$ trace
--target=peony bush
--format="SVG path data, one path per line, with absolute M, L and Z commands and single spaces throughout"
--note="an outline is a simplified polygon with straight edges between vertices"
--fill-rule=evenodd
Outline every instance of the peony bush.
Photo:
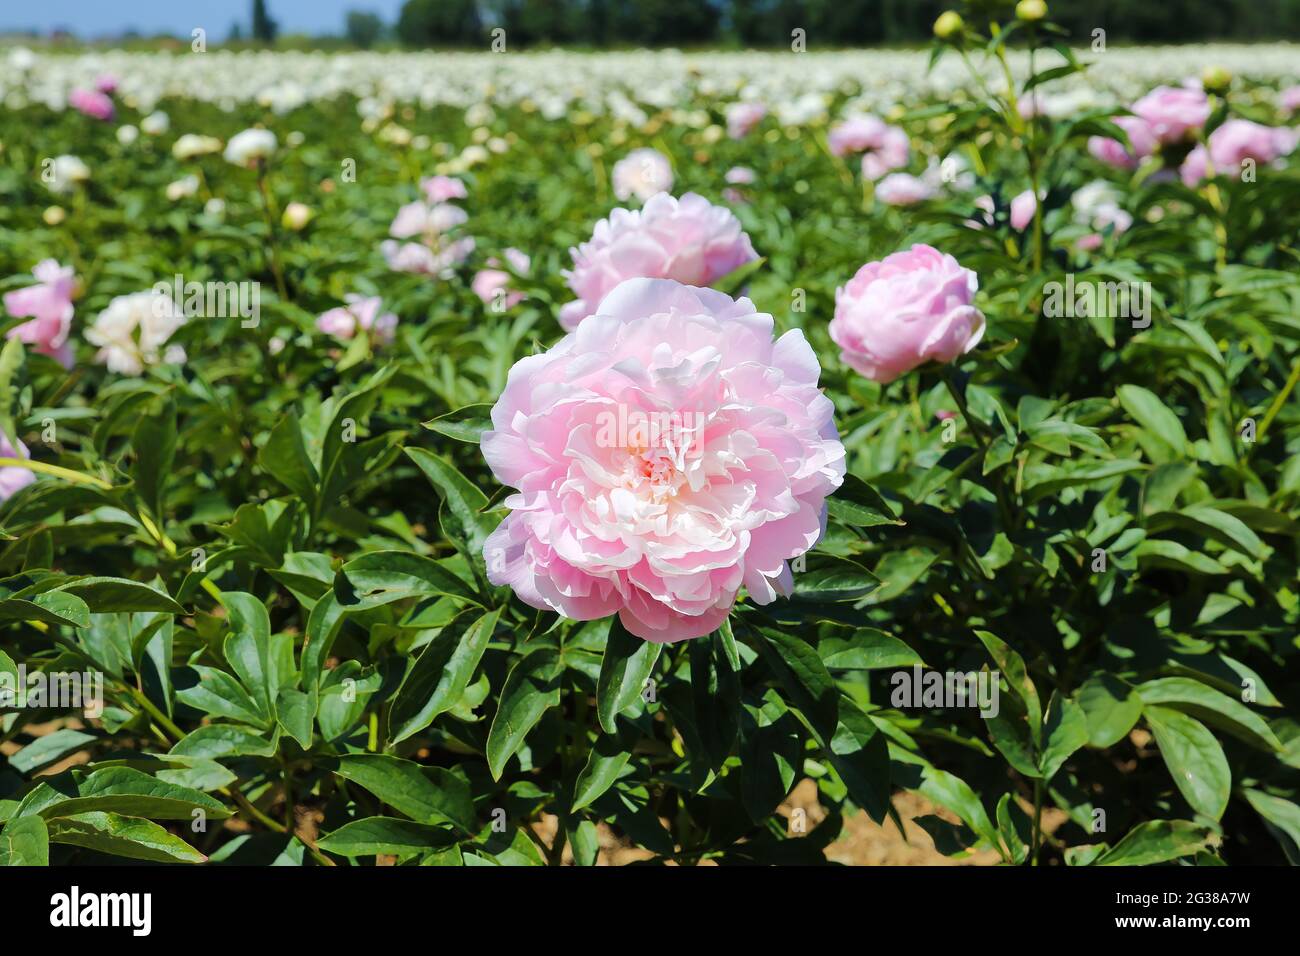
M 930 54 L 882 52 L 870 71 L 852 54 L 491 56 L 257 54 L 255 71 L 236 54 L 43 56 L 13 50 L 0 83 L 0 255 L 0 863 L 399 865 L 854 862 L 847 836 L 893 819 L 935 860 L 1044 866 L 1296 863 L 1300 858 L 1300 599 L 1300 325 L 1296 61 L 1287 48 L 1108 51 L 1060 35 L 1042 4 L 1019 4 L 1020 18 L 944 13 Z

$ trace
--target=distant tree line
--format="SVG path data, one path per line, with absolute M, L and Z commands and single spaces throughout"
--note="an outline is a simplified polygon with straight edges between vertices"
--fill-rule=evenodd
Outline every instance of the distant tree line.
M 346 17 L 346 39 L 363 50 L 390 38 L 408 47 L 485 48 L 495 28 L 503 28 L 509 49 L 551 45 L 586 47 L 691 46 L 788 47 L 793 31 L 802 30 L 810 48 L 927 42 L 935 18 L 946 9 L 957 7 L 979 23 L 978 11 L 1012 7 L 1015 0 L 977 0 L 972 5 L 946 0 L 407 0 L 391 29 L 372 13 L 352 12 Z M 1206 40 L 1259 40 L 1300 39 L 1300 0 L 1048 0 L 1052 19 L 1068 28 L 1077 42 L 1089 42 L 1095 29 L 1105 29 L 1107 42 L 1167 43 Z M 262 0 L 256 0 L 253 36 L 266 38 L 259 25 L 270 21 Z

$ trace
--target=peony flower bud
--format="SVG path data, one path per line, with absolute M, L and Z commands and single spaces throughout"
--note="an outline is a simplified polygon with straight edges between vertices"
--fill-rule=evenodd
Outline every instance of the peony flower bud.
M 972 303 L 979 282 L 975 273 L 932 247 L 919 244 L 877 262 L 866 263 L 848 283 L 837 290 L 835 313 L 829 329 L 832 340 L 841 348 L 841 360 L 874 382 L 887 383 L 930 360 L 947 363 L 972 350 L 985 332 L 985 317 Z

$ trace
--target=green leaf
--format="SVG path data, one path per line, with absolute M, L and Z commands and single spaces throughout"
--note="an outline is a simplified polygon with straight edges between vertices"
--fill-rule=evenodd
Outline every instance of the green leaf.
M 46 822 L 40 816 L 28 816 L 9 821 L 0 831 L 0 866 L 49 866 L 49 837 Z
M 734 750 L 738 732 L 738 714 L 740 707 L 740 686 L 738 674 L 723 648 L 721 636 L 715 633 L 688 641 L 687 656 L 689 664 L 692 706 L 696 727 L 708 766 L 718 770 Z
M 1127 736 L 1142 714 L 1142 700 L 1132 687 L 1119 678 L 1108 674 L 1096 674 L 1083 684 L 1077 693 L 1078 704 L 1082 707 L 1087 725 L 1089 744 L 1094 747 L 1105 748 L 1112 746 Z
M 490 416 L 492 405 L 484 403 L 467 405 L 423 423 L 423 427 L 459 441 L 478 444 L 483 432 L 493 428 Z
M 570 811 L 575 813 L 593 803 L 613 785 L 630 759 L 632 746 L 636 735 L 624 727 L 617 734 L 601 734 L 596 737 L 586 763 L 575 783 L 573 804 Z
M 856 629 L 850 639 L 825 638 L 818 645 L 817 649 L 827 670 L 868 670 L 901 668 L 924 664 L 918 653 L 901 640 L 876 628 L 865 627 Z
M 1247 788 L 1242 792 L 1248 802 L 1274 831 L 1292 865 L 1300 864 L 1300 807 L 1295 802 L 1254 789 Z M 1 842 L 4 835 L 0 835 Z
M 1093 861 L 1093 865 L 1104 866 L 1141 866 L 1164 862 L 1196 853 L 1208 843 L 1209 829 L 1184 820 L 1151 820 L 1134 827 L 1120 842 Z
M 463 612 L 445 626 L 423 649 L 403 681 L 394 699 L 390 714 L 391 739 L 396 744 L 429 726 L 438 715 L 454 708 L 463 695 L 496 628 L 502 610 L 498 609 L 479 616 L 471 612 Z
M 387 754 L 343 754 L 331 765 L 334 772 L 368 791 L 385 803 L 419 823 L 449 822 L 466 833 L 474 832 L 476 825 L 473 804 L 469 784 L 460 776 L 449 770 L 426 767 Z
M 93 771 L 78 783 L 76 796 L 60 795 L 41 806 L 37 811 L 47 819 L 92 811 L 102 811 L 157 819 L 190 820 L 197 809 L 211 819 L 220 820 L 230 816 L 230 811 L 221 803 L 202 791 L 169 783 L 130 767 L 107 767 Z
M 407 855 L 433 849 L 444 849 L 456 843 L 456 833 L 448 829 L 393 817 L 373 816 L 350 822 L 320 838 L 317 844 L 320 849 L 333 854 L 350 858 L 383 854 Z
M 1158 704 L 1184 712 L 1233 735 L 1253 746 L 1273 753 L 1283 749 L 1281 743 L 1265 721 L 1242 704 L 1198 681 L 1181 677 L 1171 677 L 1149 681 L 1135 688 L 1143 704 Z
M 299 417 L 291 409 L 281 417 L 258 454 L 258 464 L 311 507 L 315 506 L 319 477 L 306 448 Z
M 597 684 L 597 712 L 600 725 L 608 734 L 616 731 L 615 718 L 629 708 L 641 695 L 658 659 L 662 645 L 634 636 L 624 628 L 616 616 L 611 622 Z
M 794 600 L 819 603 L 857 600 L 875 590 L 880 583 L 876 576 L 854 562 L 826 555 L 819 555 L 813 559 L 816 563 L 804 570 L 794 572 Z
M 262 715 L 269 717 L 275 716 L 275 703 L 279 690 L 293 679 L 294 671 L 291 640 L 285 635 L 271 636 L 269 613 L 259 598 L 245 592 L 224 592 L 222 602 L 228 613 L 231 630 L 223 645 L 225 657 L 244 685 L 252 694 Z
M 526 737 L 548 709 L 560 704 L 560 677 L 562 666 L 558 649 L 542 647 L 526 654 L 515 663 L 506 680 L 487 740 L 486 755 L 493 779 L 499 780 L 507 762 L 523 744 Z
M 196 729 L 174 745 L 169 754 L 177 756 L 212 759 L 249 756 L 270 757 L 276 753 L 278 737 L 269 739 L 262 734 L 244 728 L 226 724 L 211 724 Z
M 1133 419 L 1149 434 L 1158 438 L 1176 457 L 1185 457 L 1187 452 L 1187 436 L 1177 416 L 1152 392 L 1140 386 L 1128 384 L 1119 386 L 1117 393 L 1120 403 Z M 1165 457 L 1158 460 L 1169 460 Z
M 81 599 L 92 613 L 98 614 L 120 612 L 160 612 L 172 614 L 183 614 L 186 610 L 174 601 L 169 595 L 148 585 L 124 578 L 110 577 L 84 577 L 59 587 L 59 590 Z
M 1154 735 L 1162 757 L 1177 787 L 1193 810 L 1214 820 L 1220 819 L 1228 801 L 1231 785 L 1231 774 L 1221 746 L 1208 729 L 1196 720 L 1176 710 L 1154 705 L 1145 705 L 1144 716 Z
M 131 472 L 137 494 L 155 520 L 161 524 L 163 517 L 163 498 L 167 483 L 172 476 L 177 443 L 177 426 L 176 403 L 169 395 L 159 411 L 152 414 L 147 410 L 143 411 L 134 430 L 131 443 L 136 458 Z
M 838 689 L 814 648 L 803 639 L 768 627 L 762 627 L 757 629 L 747 628 L 759 652 L 777 677 L 788 699 L 802 715 L 821 742 L 825 744 L 835 737 L 840 722 Z
M 420 448 L 408 447 L 405 451 L 439 492 L 465 541 L 468 555 L 477 560 L 482 560 L 484 542 L 499 523 L 499 519 L 482 513 L 488 499 L 479 488 L 472 483 L 446 460 Z
M 882 824 L 890 809 L 890 764 L 888 748 L 885 736 L 865 713 L 850 700 L 841 700 L 839 707 L 839 722 L 827 748 L 829 759 L 846 786 L 853 801 L 878 824 Z
M 310 695 L 294 688 L 285 687 L 279 690 L 275 703 L 275 710 L 278 722 L 282 729 L 305 750 L 310 750 L 313 737 L 312 729 L 317 707 L 317 700 L 314 693 Z
M 207 857 L 182 840 L 152 821 L 110 812 L 85 812 L 70 816 L 61 816 L 48 822 L 50 842 L 73 845 L 116 856 L 152 862 L 168 863 L 173 862 L 198 863 L 206 862 Z
M 9 766 L 19 773 L 27 775 L 84 748 L 98 740 L 96 736 L 65 728 L 39 737 L 8 758 Z
M 882 525 L 900 525 L 904 523 L 898 519 L 890 505 L 872 488 L 864 481 L 852 474 L 846 474 L 842 486 L 826 501 L 829 513 L 844 523 L 860 527 L 872 527 Z
M 1147 538 L 1134 548 L 1133 553 L 1143 567 L 1165 568 L 1192 574 L 1217 575 L 1230 573 L 1228 568 L 1206 555 L 1191 550 L 1179 543 L 1171 540 Z
M 1042 707 L 1038 693 L 1028 674 L 1023 658 L 1017 652 L 995 635 L 988 631 L 976 630 L 975 634 L 985 646 L 1011 690 L 1024 705 L 1030 734 L 1035 747 L 1041 744 Z
M 1053 694 L 1048 707 L 1044 723 L 1044 744 L 1038 760 L 1038 766 L 1044 780 L 1050 781 L 1067 759 L 1089 741 L 1089 730 L 1086 716 L 1080 705 L 1068 697 L 1058 692 Z

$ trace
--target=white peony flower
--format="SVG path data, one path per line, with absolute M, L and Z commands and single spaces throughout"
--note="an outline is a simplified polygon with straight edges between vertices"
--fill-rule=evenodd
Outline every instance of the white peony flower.
M 88 180 L 91 174 L 90 168 L 76 155 L 64 154 L 53 158 L 43 178 L 51 192 L 58 194 L 70 194 L 76 184 Z
M 86 341 L 99 348 L 95 359 L 115 373 L 136 376 L 141 375 L 146 366 L 183 363 L 186 357 L 183 349 L 177 345 L 166 346 L 167 341 L 185 322 L 183 311 L 170 295 L 154 290 L 115 297 L 85 332 Z
M 119 127 L 116 132 L 116 137 L 121 145 L 128 146 L 134 143 L 138 138 L 140 130 L 135 126 L 130 124 L 126 124 Z
M 140 124 L 141 130 L 148 135 L 157 136 L 166 133 L 170 127 L 170 118 L 165 112 L 155 111 L 143 119 Z
M 214 137 L 187 133 L 178 138 L 172 148 L 173 155 L 176 159 L 184 161 L 199 156 L 219 152 L 222 148 L 222 141 Z
M 199 187 L 199 181 L 196 175 L 188 175 L 169 184 L 166 188 L 166 195 L 169 201 L 175 202 L 195 194 Z
M 263 129 L 253 128 L 242 131 L 230 139 L 226 146 L 223 158 L 236 165 L 251 168 L 272 155 L 277 147 L 277 139 L 271 131 Z

